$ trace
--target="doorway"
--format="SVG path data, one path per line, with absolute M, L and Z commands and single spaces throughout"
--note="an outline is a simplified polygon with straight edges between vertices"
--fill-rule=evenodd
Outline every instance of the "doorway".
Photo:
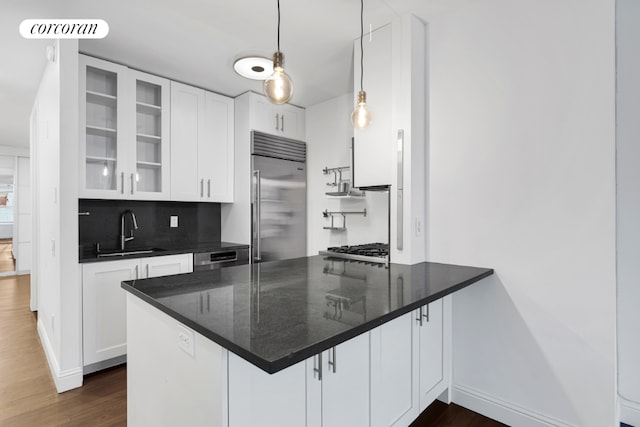
M 12 274 L 15 274 L 16 268 L 14 245 L 14 231 L 15 227 L 14 214 L 14 181 L 16 159 L 15 156 L 8 156 L 2 155 L 0 158 L 0 276 Z

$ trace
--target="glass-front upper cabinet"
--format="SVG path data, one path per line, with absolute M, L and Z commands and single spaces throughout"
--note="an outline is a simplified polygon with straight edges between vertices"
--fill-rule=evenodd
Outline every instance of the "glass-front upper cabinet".
M 116 174 L 121 170 L 123 158 L 120 147 L 124 126 L 121 107 L 124 94 L 122 83 L 127 70 L 125 67 L 81 55 L 79 76 L 80 84 L 80 154 L 80 180 L 81 184 L 80 195 L 86 197 L 110 198 L 116 196 L 121 185 Z
M 164 79 L 132 70 L 122 66 L 80 54 L 80 186 L 79 193 L 82 198 L 127 199 L 145 200 L 150 199 L 169 199 L 169 81 Z
M 169 199 L 170 181 L 169 182 L 170 160 L 169 100 L 170 88 L 169 81 L 158 77 L 138 72 L 131 71 L 135 81 L 135 104 L 136 112 L 135 141 L 134 190 L 134 194 L 139 198 Z

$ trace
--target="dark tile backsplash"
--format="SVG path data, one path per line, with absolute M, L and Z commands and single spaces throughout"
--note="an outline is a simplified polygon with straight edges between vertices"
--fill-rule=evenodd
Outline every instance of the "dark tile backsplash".
M 79 213 L 90 212 L 89 216 L 79 215 L 79 242 L 81 250 L 92 248 L 99 242 L 101 248 L 105 250 L 118 248 L 120 232 L 121 214 L 129 209 L 135 213 L 139 228 L 134 231 L 135 239 L 126 243 L 128 248 L 145 247 L 156 247 L 168 249 L 186 247 L 203 243 L 219 242 L 221 233 L 220 228 L 220 204 L 214 203 L 108 200 L 79 199 Z M 178 228 L 170 228 L 170 218 L 173 214 L 179 216 Z M 131 219 L 128 214 L 125 220 L 125 235 L 130 236 Z

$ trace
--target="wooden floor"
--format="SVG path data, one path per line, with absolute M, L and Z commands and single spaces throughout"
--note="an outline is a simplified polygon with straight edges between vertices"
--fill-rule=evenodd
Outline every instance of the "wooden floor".
M 417 420 L 412 423 L 410 427 L 506 427 L 506 425 L 486 417 L 455 404 L 448 405 L 437 400 L 425 410 Z
M 0 273 L 7 272 L 11 272 L 15 271 L 15 259 L 13 258 L 12 247 L 12 239 L 0 239 Z
M 0 426 L 126 426 L 126 367 L 118 367 L 85 377 L 84 386 L 61 394 L 57 394 L 36 330 L 36 316 L 29 310 L 29 275 L 0 278 Z M 503 425 L 459 406 L 435 402 L 410 427 L 505 427 Z
M 29 275 L 0 278 L 0 426 L 126 426 L 126 371 L 124 367 L 85 377 L 85 385 L 81 388 L 61 394 L 57 393 L 37 334 L 35 315 L 29 310 Z

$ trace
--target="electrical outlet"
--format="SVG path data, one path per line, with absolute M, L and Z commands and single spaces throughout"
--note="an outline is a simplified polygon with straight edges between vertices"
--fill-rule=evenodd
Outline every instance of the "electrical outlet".
M 183 351 L 192 356 L 194 356 L 194 332 L 185 328 L 181 326 L 178 326 L 178 345 Z
M 418 217 L 416 217 L 415 220 L 415 236 L 417 237 L 421 237 L 422 235 L 422 220 Z
M 170 216 L 170 228 L 177 228 L 178 226 L 178 216 Z

